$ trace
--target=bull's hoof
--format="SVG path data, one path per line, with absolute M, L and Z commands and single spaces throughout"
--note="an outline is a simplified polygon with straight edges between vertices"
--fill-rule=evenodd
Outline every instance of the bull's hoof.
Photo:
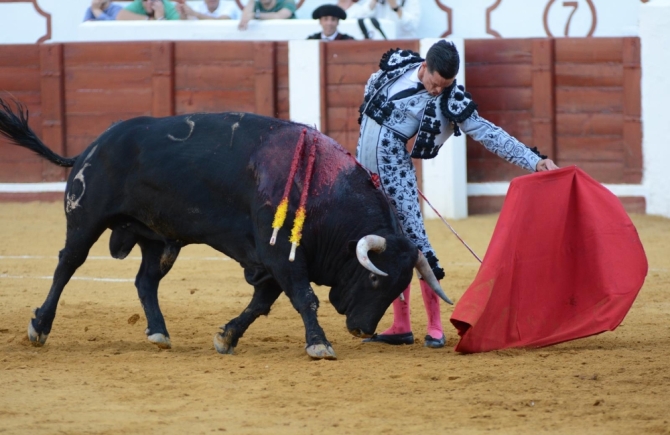
M 48 337 L 48 334 L 38 333 L 34 328 L 31 320 L 29 323 L 27 334 L 28 332 L 28 337 L 30 341 L 33 346 L 40 347 L 44 345 Z
M 234 354 L 234 346 L 232 345 L 232 341 L 229 334 L 221 333 L 217 333 L 214 335 L 213 342 L 214 346 L 217 352 L 221 354 Z
M 171 349 L 171 343 L 169 337 L 168 337 L 163 334 L 159 333 L 155 333 L 155 334 L 150 335 L 147 337 L 149 341 L 150 342 L 154 344 L 161 349 Z
M 323 344 L 314 344 L 316 345 L 307 346 L 306 351 L 309 356 L 314 359 L 321 359 L 336 360 L 337 358 L 335 352 L 331 346 L 327 346 Z

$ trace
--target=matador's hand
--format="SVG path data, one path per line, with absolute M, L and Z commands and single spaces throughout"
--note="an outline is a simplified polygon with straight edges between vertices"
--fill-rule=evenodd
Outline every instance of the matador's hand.
M 538 172 L 559 169 L 559 167 L 550 159 L 544 159 L 539 161 L 536 167 L 536 171 Z

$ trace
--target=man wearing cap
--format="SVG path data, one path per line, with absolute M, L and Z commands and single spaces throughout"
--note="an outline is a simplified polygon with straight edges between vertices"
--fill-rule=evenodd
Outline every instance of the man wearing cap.
M 312 15 L 313 19 L 318 19 L 323 31 L 309 36 L 307 39 L 327 41 L 342 40 L 353 40 L 354 38 L 349 35 L 338 32 L 337 28 L 340 20 L 346 19 L 347 15 L 345 11 L 340 7 L 336 5 L 330 5 L 326 4 L 321 6 L 314 10 Z

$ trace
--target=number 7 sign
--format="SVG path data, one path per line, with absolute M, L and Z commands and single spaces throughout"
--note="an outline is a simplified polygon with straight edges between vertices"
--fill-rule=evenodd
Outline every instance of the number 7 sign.
M 562 36 L 568 37 L 569 36 L 592 36 L 595 31 L 597 23 L 597 12 L 592 0 L 584 0 L 588 7 L 590 18 L 590 28 L 586 35 L 571 35 L 569 33 L 572 20 L 579 8 L 580 2 L 578 1 L 563 1 L 562 4 L 563 8 L 572 8 L 572 9 L 567 16 L 566 20 L 562 13 L 561 16 L 565 21 L 564 31 Z M 550 29 L 550 19 L 552 24 L 557 20 L 549 15 L 556 13 L 558 8 L 552 8 L 555 4 L 557 0 L 550 0 L 546 5 L 543 16 L 543 23 L 546 34 L 551 37 L 555 36 Z

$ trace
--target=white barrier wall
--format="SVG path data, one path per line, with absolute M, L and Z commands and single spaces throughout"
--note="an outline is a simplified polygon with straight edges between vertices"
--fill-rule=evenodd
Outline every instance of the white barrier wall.
M 321 130 L 321 104 L 320 41 L 315 40 L 301 41 L 289 41 L 288 45 L 289 69 L 289 94 L 290 120 L 305 124 Z
M 495 37 L 514 38 L 561 36 L 581 37 L 586 36 L 629 36 L 638 34 L 638 6 L 642 0 L 576 0 L 569 2 L 547 0 L 420 0 L 422 14 L 418 30 L 419 38 L 437 38 L 446 35 L 458 38 L 491 38 Z M 0 44 L 33 43 L 42 35 L 46 34 L 46 19 L 37 13 L 30 2 L 10 3 L 6 0 L 0 3 Z M 86 9 L 90 4 L 90 0 L 37 0 L 38 6 L 52 17 L 52 42 L 70 42 L 79 40 L 77 30 Z M 334 0 L 305 0 L 296 15 L 299 19 L 310 20 L 312 11 L 321 4 L 334 2 Z
M 220 40 L 269 41 L 304 41 L 309 35 L 322 31 L 316 20 L 275 20 L 267 21 L 251 20 L 246 31 L 239 31 L 238 26 L 238 21 L 224 20 L 190 20 L 186 21 L 170 20 L 146 22 L 148 21 L 134 21 L 86 22 L 77 25 L 77 37 L 80 42 L 125 41 L 180 40 Z M 355 21 L 344 21 L 338 27 L 340 32 L 348 34 L 357 39 L 363 39 L 363 34 Z M 380 26 L 390 38 L 394 38 L 396 34 L 395 24 L 388 20 L 379 20 Z
M 642 84 L 643 152 L 644 171 L 643 184 L 647 190 L 647 213 L 670 217 L 670 171 L 667 166 L 670 161 L 670 138 L 668 127 L 668 105 L 670 101 L 670 81 L 668 77 L 668 68 L 670 64 L 670 7 L 670 0 L 654 0 L 641 7 L 640 18 L 641 58 Z

